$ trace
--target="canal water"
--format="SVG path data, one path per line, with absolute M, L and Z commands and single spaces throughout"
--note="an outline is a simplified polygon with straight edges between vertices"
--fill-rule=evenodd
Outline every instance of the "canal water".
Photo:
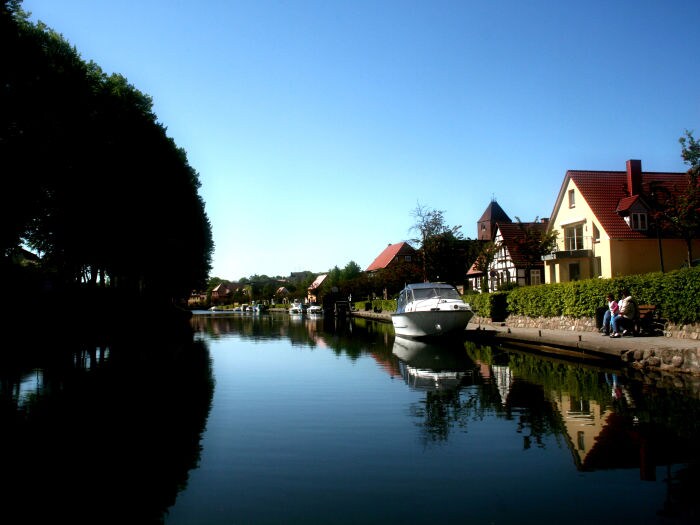
M 505 348 L 459 342 L 430 345 L 394 338 L 391 325 L 367 320 L 199 312 L 192 318 L 192 333 L 141 326 L 116 338 L 82 340 L 78 331 L 58 337 L 23 337 L 0 361 L 0 455 L 5 487 L 0 495 L 0 520 L 6 524 L 68 521 L 72 523 L 257 524 L 317 524 L 468 523 L 476 524 L 587 523 L 683 524 L 700 522 L 698 452 L 700 404 L 696 392 L 657 387 L 646 376 L 569 361 L 547 359 Z

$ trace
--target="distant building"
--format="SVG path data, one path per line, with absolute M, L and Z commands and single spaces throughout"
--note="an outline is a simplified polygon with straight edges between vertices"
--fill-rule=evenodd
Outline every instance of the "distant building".
M 319 303 L 321 299 L 320 296 L 321 287 L 327 277 L 327 274 L 322 274 L 317 276 L 307 290 L 307 302 L 312 303 Z
M 397 265 L 408 262 L 408 263 L 415 262 L 416 255 L 416 251 L 408 242 L 400 242 L 393 244 L 389 244 L 374 260 L 367 268 L 366 272 L 370 273 L 375 273 L 380 270 L 387 269 L 393 265 Z
M 511 223 L 512 221 L 494 198 L 489 204 L 482 215 L 477 222 L 477 240 L 486 241 L 494 241 L 496 234 L 496 229 L 498 224 L 502 224 Z
M 521 286 L 539 284 L 543 282 L 544 263 L 538 258 L 534 259 L 522 250 L 522 245 L 528 229 L 546 230 L 548 223 L 547 218 L 537 222 L 522 222 L 514 223 L 494 199 L 487 207 L 477 223 L 477 232 L 479 240 L 485 242 L 495 242 L 501 246 L 486 272 L 481 271 L 476 268 L 476 261 L 472 264 L 467 272 L 467 283 L 469 289 L 482 291 L 482 280 L 486 277 L 489 292 L 497 291 L 502 285 L 509 283 L 515 283 Z

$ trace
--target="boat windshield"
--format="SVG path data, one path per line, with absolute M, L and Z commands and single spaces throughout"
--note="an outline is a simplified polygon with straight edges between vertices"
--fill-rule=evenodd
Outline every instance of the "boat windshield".
M 422 300 L 436 298 L 438 297 L 444 299 L 453 299 L 462 300 L 456 289 L 444 287 L 445 288 L 428 288 L 414 289 L 413 292 L 415 300 Z

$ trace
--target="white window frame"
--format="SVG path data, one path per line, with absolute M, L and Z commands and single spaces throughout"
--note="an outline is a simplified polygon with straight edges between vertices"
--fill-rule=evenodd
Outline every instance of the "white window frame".
M 584 246 L 583 223 L 570 226 L 564 228 L 564 233 L 565 251 L 572 251 L 583 250 Z M 571 231 L 574 235 L 568 235 Z
M 634 230 L 644 231 L 647 230 L 648 224 L 647 217 L 647 213 L 643 212 L 634 212 L 630 214 L 630 227 Z

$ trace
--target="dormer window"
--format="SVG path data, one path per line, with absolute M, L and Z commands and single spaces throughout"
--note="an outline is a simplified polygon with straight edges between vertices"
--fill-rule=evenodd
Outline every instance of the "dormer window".
M 634 230 L 647 230 L 647 213 L 631 213 L 630 216 L 630 223 L 629 221 L 630 227 Z

